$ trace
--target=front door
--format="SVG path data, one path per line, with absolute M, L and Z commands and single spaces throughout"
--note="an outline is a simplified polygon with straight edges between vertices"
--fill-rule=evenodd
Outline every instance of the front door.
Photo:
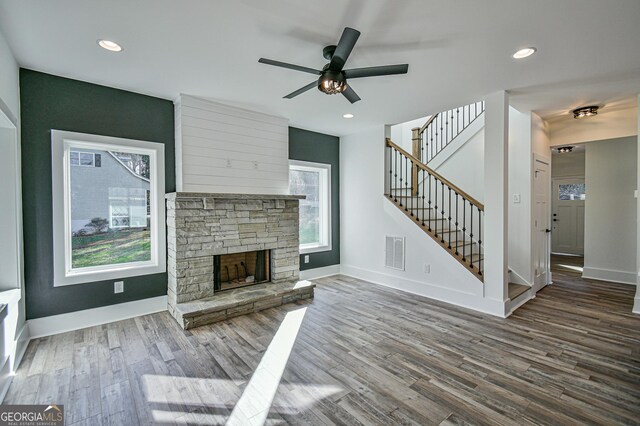
M 533 187 L 534 213 L 533 257 L 534 263 L 534 283 L 538 289 L 550 282 L 550 246 L 549 241 L 550 223 L 549 194 L 550 190 L 549 169 L 549 164 L 547 160 L 539 159 L 536 158 L 534 162 L 534 183 Z
M 559 178 L 553 180 L 553 218 L 552 241 L 552 251 L 555 253 L 579 255 L 584 255 L 584 228 L 585 206 L 585 183 L 584 178 Z

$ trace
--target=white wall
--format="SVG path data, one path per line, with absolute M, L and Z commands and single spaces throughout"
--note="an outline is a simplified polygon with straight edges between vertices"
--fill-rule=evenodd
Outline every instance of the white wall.
M 385 130 L 382 125 L 366 131 L 342 137 L 340 144 L 341 246 L 341 270 L 345 274 L 428 297 L 499 315 L 504 315 L 504 305 L 483 297 L 483 284 L 470 273 L 391 203 L 384 196 L 385 175 L 384 170 L 384 146 Z M 385 235 L 406 237 L 406 271 L 398 271 L 384 267 Z M 426 274 L 423 270 L 425 264 L 431 265 L 430 273 Z
M 23 279 L 20 186 L 19 105 L 19 73 L 18 66 L 1 33 L 0 36 L 0 145 L 0 163 L 2 186 L 0 193 L 4 203 L 0 213 L 0 221 L 4 225 L 0 230 L 0 254 L 4 259 L 0 265 L 2 286 L 0 293 L 0 304 L 6 305 L 0 312 L 0 401 L 2 400 L 11 382 L 12 376 L 26 348 L 28 341 L 28 331 L 25 324 L 24 283 Z
M 14 120 L 19 116 L 19 68 L 2 34 L 0 32 L 0 103 L 3 103 L 8 108 L 10 118 Z M 5 109 L 0 107 L 0 110 Z
M 586 147 L 586 156 L 585 179 L 586 189 L 585 212 L 585 236 L 584 277 L 636 284 L 636 257 L 637 203 L 634 197 L 637 181 L 637 136 L 589 143 Z
M 485 142 L 484 121 L 483 117 L 479 117 L 476 121 L 463 132 L 446 148 L 437 155 L 430 163 L 434 170 L 480 202 L 484 203 L 485 196 L 484 185 L 484 146 Z M 458 148 L 452 153 L 446 150 L 453 147 L 460 144 Z M 475 128 L 474 124 L 480 125 L 479 130 Z
M 227 106 L 204 99 L 182 95 L 175 103 L 176 137 L 176 184 L 178 192 L 288 194 L 289 181 L 288 150 L 288 123 L 287 119 Z
M 636 293 L 634 301 L 633 312 L 639 314 L 640 314 L 640 231 L 640 207 L 640 196 L 636 196 L 636 203 L 637 214 L 636 227 L 636 270 L 637 274 L 636 279 Z M 637 126 L 637 151 L 636 164 L 640 165 L 640 109 L 638 107 L 636 124 Z M 637 184 L 636 188 L 640 191 L 640 166 L 638 166 L 637 169 L 636 184 Z M 638 95 L 638 101 L 640 106 L 640 95 Z
M 532 157 L 531 134 L 531 113 L 521 113 L 510 106 L 509 111 L 509 191 L 510 197 L 508 201 L 509 221 L 509 267 L 512 272 L 511 281 L 531 285 L 533 281 L 532 236 L 531 232 L 532 210 Z M 513 202 L 516 195 L 520 198 L 520 202 Z
M 549 132 L 552 146 L 570 145 L 578 143 L 602 140 L 606 140 L 637 135 L 637 107 L 627 108 L 620 110 L 607 109 L 606 106 L 600 110 L 596 116 L 588 117 L 580 119 L 574 119 L 572 115 L 567 116 L 560 119 L 554 120 L 550 123 Z
M 552 178 L 563 177 L 585 177 L 585 152 L 576 152 L 574 153 L 554 153 L 552 157 Z

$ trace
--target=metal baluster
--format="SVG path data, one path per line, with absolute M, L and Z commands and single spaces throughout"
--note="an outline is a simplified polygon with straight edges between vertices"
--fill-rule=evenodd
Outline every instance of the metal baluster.
M 471 246 L 470 259 L 470 266 L 472 270 L 473 268 L 473 247 L 474 243 L 473 238 L 473 204 L 470 203 L 470 236 L 469 234 Z
M 398 201 L 397 196 L 397 176 L 398 178 L 397 171 L 397 158 L 398 154 L 397 149 L 393 148 L 394 159 L 393 163 L 394 177 L 394 192 L 393 190 L 394 196 L 394 200 L 397 204 Z
M 423 182 L 422 202 L 421 201 L 422 215 L 422 225 L 424 228 L 425 224 L 425 194 L 426 190 Z M 424 181 L 425 177 L 424 176 L 425 170 L 423 169 L 421 169 L 422 173 L 422 178 L 421 182 Z
M 405 186 L 404 191 L 405 197 L 409 197 L 410 196 L 410 192 L 408 186 L 408 180 L 409 180 L 407 175 L 408 163 L 407 165 L 408 158 L 405 156 L 403 156 L 405 164 L 404 170 L 405 172 Z M 409 202 L 408 198 L 405 198 L 405 211 L 408 211 L 408 206 Z
M 459 108 L 460 110 L 459 106 L 456 110 L 456 122 L 457 132 L 459 135 L 460 131 L 460 127 L 459 114 Z
M 448 189 L 449 205 L 448 214 L 449 230 L 450 232 L 452 228 L 451 225 L 451 189 L 449 186 Z M 451 232 L 449 235 L 448 245 L 448 249 L 451 249 Z
M 459 254 L 458 249 L 458 244 L 457 233 L 459 229 L 458 226 L 459 225 L 458 218 L 458 205 L 459 195 L 456 191 L 455 194 L 456 200 L 455 207 L 456 211 L 455 212 L 455 218 L 456 234 L 455 253 L 457 255 Z
M 392 198 L 392 148 L 387 146 L 388 150 L 388 155 L 389 175 L 389 197 Z
M 444 231 L 444 227 L 445 213 L 444 209 L 445 205 L 444 187 L 444 183 L 445 182 L 441 181 L 441 195 L 442 199 L 441 208 L 442 230 Z M 444 243 L 444 234 L 445 233 L 441 232 L 441 242 Z
M 400 157 L 399 159 L 400 177 L 400 185 L 397 191 L 402 191 L 403 180 L 402 167 L 402 161 L 404 157 L 401 153 L 399 153 Z M 399 206 L 401 207 L 403 206 L 402 201 L 402 192 L 400 195 L 400 201 Z
M 463 198 L 463 220 L 462 225 L 463 223 L 462 232 L 463 239 L 462 241 L 463 249 L 462 260 L 465 261 L 466 259 L 466 208 L 465 203 L 466 205 L 466 200 L 467 199 Z
M 434 235 L 437 239 L 438 235 L 438 231 L 437 233 L 438 227 L 438 204 L 437 206 L 438 200 L 438 181 L 437 177 L 434 176 L 434 191 L 435 195 L 434 200 L 435 200 L 434 205 L 434 232 L 435 230 Z
M 482 233 L 482 224 L 481 220 L 482 216 L 482 212 L 480 208 L 478 206 L 478 239 L 479 255 L 481 259 L 478 263 L 478 271 L 479 275 L 482 275 L 482 268 L 481 266 L 483 261 L 483 250 L 481 245 L 482 241 L 481 239 Z
M 428 176 L 428 194 L 429 192 L 428 199 L 428 211 L 429 215 L 428 222 L 428 231 L 431 231 L 431 211 L 432 213 L 431 206 L 432 203 L 431 198 L 431 173 L 429 173 Z
M 410 196 L 410 202 L 411 200 L 410 209 L 410 216 L 414 217 L 413 216 L 414 204 L 414 195 L 413 197 L 414 190 L 413 186 L 415 183 L 413 179 L 413 173 L 415 165 L 413 161 L 414 160 L 409 160 L 409 162 L 411 166 L 411 170 L 409 174 L 411 181 L 411 186 L 409 189 L 408 196 Z

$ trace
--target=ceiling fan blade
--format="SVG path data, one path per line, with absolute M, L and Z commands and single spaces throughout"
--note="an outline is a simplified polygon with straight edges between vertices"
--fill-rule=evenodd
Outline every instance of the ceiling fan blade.
M 408 64 L 399 64 L 397 65 L 377 66 L 344 70 L 344 74 L 346 78 L 358 78 L 380 76 L 386 75 L 405 74 L 408 72 Z
M 352 86 L 347 86 L 347 87 L 342 93 L 352 104 L 360 100 L 362 100 L 361 99 L 351 87 Z
M 350 27 L 345 27 L 331 60 L 329 68 L 335 71 L 341 71 L 345 64 L 360 35 L 360 32 Z
M 260 58 L 258 62 L 264 64 L 276 66 L 289 69 L 305 72 L 317 75 L 321 75 L 321 71 L 306 67 L 277 61 L 264 58 Z
M 284 98 L 290 99 L 303 93 L 315 87 L 317 87 L 317 81 L 315 81 L 283 97 Z

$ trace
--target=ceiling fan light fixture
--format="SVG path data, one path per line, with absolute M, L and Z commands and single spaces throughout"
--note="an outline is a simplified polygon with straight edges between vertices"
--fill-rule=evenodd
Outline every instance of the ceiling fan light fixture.
M 577 119 L 597 115 L 599 107 L 597 106 L 587 106 L 585 107 L 577 108 L 572 111 L 573 114 L 575 119 Z
M 347 88 L 347 82 L 342 73 L 335 74 L 333 73 L 327 72 L 320 77 L 318 81 L 318 89 L 324 93 L 329 94 L 338 94 L 344 92 Z

